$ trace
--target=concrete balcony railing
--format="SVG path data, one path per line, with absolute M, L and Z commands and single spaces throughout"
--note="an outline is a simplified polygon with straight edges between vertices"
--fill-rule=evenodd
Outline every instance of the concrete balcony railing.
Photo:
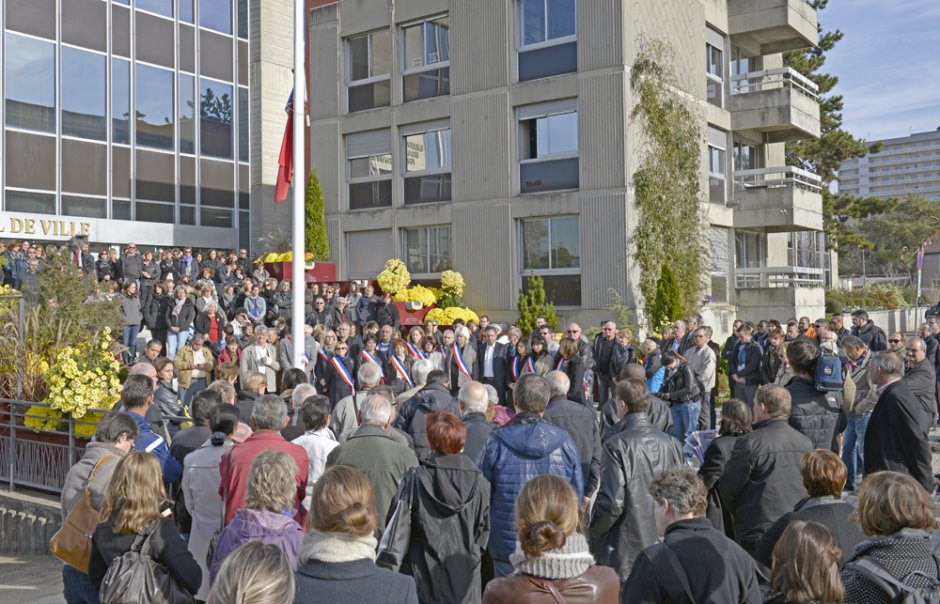
M 792 68 L 783 67 L 731 76 L 731 107 L 732 129 L 745 137 L 767 143 L 777 143 L 818 137 L 820 133 L 820 114 L 817 85 Z
M 825 293 L 824 282 L 825 277 L 824 269 L 792 266 L 782 267 L 735 268 L 735 282 L 734 303 L 737 307 L 739 316 L 754 319 L 773 317 L 782 318 L 805 315 L 814 316 L 822 316 L 824 312 Z
M 802 230 L 823 230 L 821 186 L 820 177 L 797 167 L 787 166 L 776 168 L 766 168 L 734 172 L 733 224 L 735 228 L 768 232 L 786 232 Z
M 816 9 L 806 0 L 728 0 L 728 10 L 729 32 L 733 42 L 764 55 L 816 46 L 818 42 L 818 19 Z
M 824 287 L 825 269 L 809 267 L 785 266 L 779 267 L 735 268 L 736 289 L 786 288 L 801 287 Z

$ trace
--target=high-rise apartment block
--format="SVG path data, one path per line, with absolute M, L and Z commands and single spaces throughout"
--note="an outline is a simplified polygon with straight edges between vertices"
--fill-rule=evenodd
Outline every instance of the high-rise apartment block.
M 883 140 L 881 151 L 863 157 L 842 162 L 839 172 L 839 191 L 847 194 L 868 197 L 888 198 L 909 195 L 919 195 L 929 200 L 940 201 L 940 128 L 934 131 L 915 133 L 908 136 Z

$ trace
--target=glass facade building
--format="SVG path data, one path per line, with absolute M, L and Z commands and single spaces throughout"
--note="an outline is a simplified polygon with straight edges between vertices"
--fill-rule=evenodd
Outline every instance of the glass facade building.
M 131 221 L 130 232 L 145 233 L 149 223 L 229 229 L 230 248 L 238 245 L 239 223 L 247 225 L 249 205 L 249 77 L 248 0 L 3 0 L 0 60 L 3 68 L 1 117 L 3 166 L 0 174 L 1 212 L 35 214 L 50 218 Z M 198 241 L 177 241 L 163 245 L 199 245 Z M 192 229 L 179 229 L 180 233 L 199 233 Z

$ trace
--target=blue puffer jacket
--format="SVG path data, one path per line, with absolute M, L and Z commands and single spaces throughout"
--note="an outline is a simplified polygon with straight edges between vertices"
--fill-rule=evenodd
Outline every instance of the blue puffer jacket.
M 477 464 L 491 486 L 491 504 L 490 508 L 491 530 L 488 550 L 495 560 L 508 561 L 516 546 L 518 529 L 514 514 L 514 503 L 526 482 L 534 477 L 548 474 L 560 476 L 570 482 L 578 494 L 579 500 L 583 493 L 583 480 L 578 452 L 574 442 L 565 430 L 547 423 L 537 414 L 523 413 L 516 416 L 504 426 L 493 431 L 480 454 Z

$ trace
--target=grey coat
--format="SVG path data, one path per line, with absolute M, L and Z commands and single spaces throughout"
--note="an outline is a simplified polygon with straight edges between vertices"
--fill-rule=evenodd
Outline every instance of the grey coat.
M 141 309 L 140 297 L 121 295 L 121 302 L 122 312 L 125 319 L 125 325 L 139 325 L 143 319 Z
M 92 503 L 96 510 L 100 510 L 106 498 L 106 493 L 112 479 L 114 471 L 118 463 L 127 453 L 111 445 L 97 442 L 87 444 L 83 457 L 68 471 L 60 499 L 63 522 L 82 496 L 86 487 L 90 488 Z M 88 478 L 98 460 L 111 456 L 102 463 L 89 485 Z
M 281 370 L 281 366 L 279 362 L 274 346 L 270 344 L 266 344 L 267 358 L 267 363 L 263 369 L 259 369 L 260 366 L 256 346 L 252 345 L 245 348 L 242 352 L 240 363 L 240 378 L 242 383 L 244 383 L 248 374 L 252 372 L 260 372 L 265 374 L 267 378 L 267 392 L 272 393 L 277 392 L 276 376 L 276 372 Z

